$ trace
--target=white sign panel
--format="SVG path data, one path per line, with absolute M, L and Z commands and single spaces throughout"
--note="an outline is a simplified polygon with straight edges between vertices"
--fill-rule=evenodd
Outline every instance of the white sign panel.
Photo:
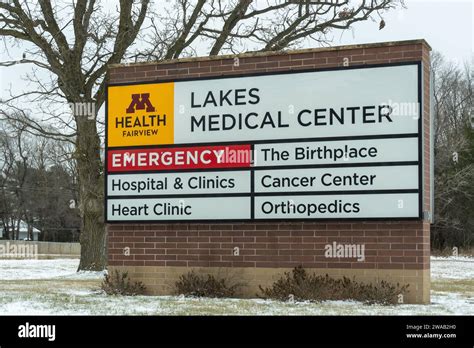
M 259 166 L 273 166 L 329 164 L 335 164 L 344 163 L 349 164 L 412 161 L 418 161 L 418 137 L 410 138 L 396 138 L 335 141 L 316 141 L 285 143 L 259 144 L 255 144 L 255 163 Z
M 255 192 L 280 192 L 284 191 L 297 192 L 320 192 L 383 190 L 410 189 L 415 191 L 418 187 L 418 166 L 387 166 L 385 167 L 347 167 L 337 168 L 315 169 L 308 168 L 304 169 L 264 170 L 259 170 L 255 171 Z
M 108 176 L 108 192 L 109 196 L 135 196 L 191 194 L 250 193 L 250 171 L 237 171 L 227 172 L 223 172 L 196 172 L 136 174 L 120 174 Z
M 348 67 L 315 71 L 298 71 L 255 75 L 197 79 L 181 81 L 108 86 L 106 169 L 106 222 L 163 222 L 236 221 L 306 219 L 420 219 L 422 210 L 422 138 L 420 101 L 422 88 L 421 63 L 399 63 L 367 67 Z
M 254 140 L 288 139 L 345 136 L 417 133 L 419 113 L 418 94 L 418 75 L 417 64 L 374 68 L 307 72 L 301 73 L 214 79 L 202 81 L 175 82 L 175 111 L 174 124 L 176 144 Z
M 418 194 L 366 194 L 364 195 L 338 195 L 296 196 L 298 195 L 287 196 L 256 197 L 255 203 L 256 205 L 256 218 L 261 219 L 330 219 L 336 216 L 339 218 L 359 218 L 362 216 L 365 218 L 389 218 L 418 217 Z
M 249 219 L 251 215 L 250 210 L 250 198 L 246 197 L 223 197 L 201 198 L 177 198 L 157 199 L 153 198 L 145 199 L 109 199 L 107 203 L 108 217 L 110 221 L 158 221 L 162 220 L 169 221 L 196 220 L 210 220 L 218 218 L 224 220 Z

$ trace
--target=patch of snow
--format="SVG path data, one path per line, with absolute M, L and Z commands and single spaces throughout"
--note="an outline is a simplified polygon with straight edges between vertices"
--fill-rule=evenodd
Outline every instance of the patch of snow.
M 2 315 L 24 315 L 28 316 L 33 315 L 47 315 L 51 314 L 51 310 L 50 310 L 37 301 L 27 300 L 17 300 L 1 305 L 1 311 Z
M 434 279 L 474 279 L 474 258 L 466 257 L 454 257 L 431 257 L 431 277 Z
M 56 279 L 60 278 L 74 280 L 89 280 L 102 279 L 105 271 L 97 272 L 92 272 L 86 271 L 76 272 L 79 264 L 79 259 L 30 259 L 26 260 L 8 259 L 0 260 L 0 280 L 31 280 L 52 279 Z
M 105 270 L 103 271 L 81 271 L 77 272 L 63 276 L 59 277 L 62 279 L 79 280 L 102 280 L 106 272 Z
M 77 268 L 79 263 L 79 259 L 34 259 L 22 260 L 8 259 L 6 260 L 0 260 L 0 280 L 43 279 L 50 279 L 58 277 L 70 275 L 76 273 Z
M 88 289 L 75 289 L 65 288 L 61 288 L 60 290 L 62 294 L 65 294 L 69 296 L 86 296 L 93 295 L 99 292 L 96 291 L 98 290 Z

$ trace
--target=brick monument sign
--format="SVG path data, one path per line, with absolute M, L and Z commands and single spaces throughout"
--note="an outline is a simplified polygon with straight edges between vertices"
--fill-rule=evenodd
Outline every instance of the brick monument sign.
M 178 276 L 191 271 L 228 277 L 245 284 L 240 291 L 241 297 L 255 297 L 259 286 L 269 286 L 284 273 L 300 265 L 317 274 L 352 278 L 364 282 L 387 281 L 409 286 L 404 303 L 430 303 L 430 222 L 432 214 L 432 122 L 430 116 L 430 47 L 423 39 L 281 52 L 262 52 L 110 66 L 107 94 L 105 184 L 109 270 L 127 270 L 132 280 L 142 281 L 150 294 L 171 294 Z

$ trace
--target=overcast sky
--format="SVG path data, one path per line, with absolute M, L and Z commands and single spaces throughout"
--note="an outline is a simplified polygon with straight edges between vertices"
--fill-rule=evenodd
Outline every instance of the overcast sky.
M 433 49 L 439 51 L 448 58 L 460 62 L 472 59 L 474 43 L 474 28 L 473 24 L 474 12 L 474 0 L 405 0 L 406 9 L 400 9 L 389 12 L 384 16 L 386 27 L 382 30 L 378 31 L 378 24 L 370 21 L 359 23 L 352 32 L 347 30 L 342 36 L 335 34 L 335 44 L 346 44 L 415 39 L 425 39 Z
M 356 24 L 352 31 L 334 32 L 334 45 L 392 41 L 424 38 L 431 45 L 433 49 L 439 51 L 450 60 L 461 63 L 464 61 L 473 59 L 474 40 L 473 36 L 474 0 L 405 0 L 406 9 L 400 9 L 389 12 L 385 16 L 386 27 L 382 30 L 378 30 L 378 22 L 369 21 Z M 18 65 L 11 67 L 0 67 L 0 94 L 4 99 L 9 95 L 4 92 L 13 84 L 15 91 L 27 90 L 28 86 L 20 77 L 30 70 L 32 66 Z M 21 50 L 11 50 L 12 55 L 19 55 L 13 59 L 21 59 Z M 0 54 L 0 61 L 10 60 L 1 49 Z

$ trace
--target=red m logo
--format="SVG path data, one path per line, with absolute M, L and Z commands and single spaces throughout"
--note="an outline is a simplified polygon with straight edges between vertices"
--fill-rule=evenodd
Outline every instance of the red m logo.
M 136 109 L 137 110 L 144 110 L 146 107 L 146 112 L 154 112 L 155 108 L 151 103 L 149 99 L 150 95 L 150 93 L 143 93 L 141 94 L 132 94 L 132 100 L 129 106 L 126 110 L 127 113 L 134 113 Z

